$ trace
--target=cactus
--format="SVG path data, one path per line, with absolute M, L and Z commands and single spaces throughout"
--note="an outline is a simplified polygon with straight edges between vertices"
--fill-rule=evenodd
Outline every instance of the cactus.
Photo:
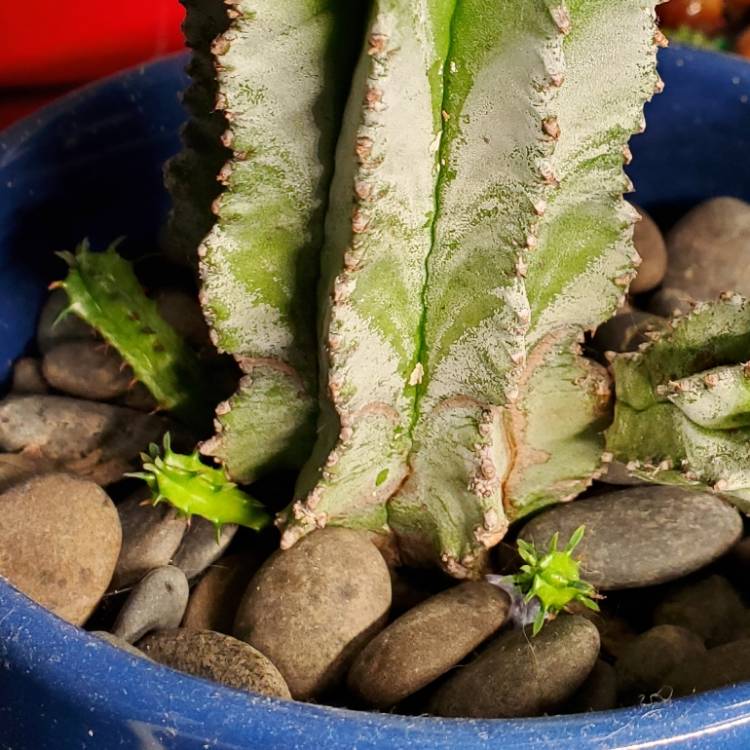
M 572 554 L 584 536 L 585 526 L 580 526 L 574 532 L 562 550 L 558 550 L 559 535 L 557 531 L 551 538 L 546 552 L 539 552 L 533 544 L 521 539 L 517 540 L 518 553 L 524 562 L 519 572 L 512 577 L 512 582 L 523 595 L 526 604 L 536 601 L 539 607 L 533 621 L 532 636 L 537 635 L 547 620 L 552 618 L 576 601 L 592 611 L 599 611 L 599 606 L 593 599 L 600 598 L 593 585 L 580 579 L 580 563 L 573 558 Z M 496 576 L 488 576 L 491 583 Z
M 91 252 L 85 240 L 74 253 L 66 252 L 58 253 L 69 265 L 68 275 L 64 280 L 54 283 L 51 287 L 64 289 L 70 301 L 60 316 L 75 313 L 101 334 L 107 343 L 114 347 L 133 371 L 135 381 L 142 381 L 162 409 L 172 412 L 186 424 L 201 428 L 210 423 L 210 405 L 207 399 L 207 381 L 201 365 L 194 353 L 182 338 L 158 313 L 156 303 L 146 296 L 129 262 L 116 253 L 116 242 L 103 252 Z
M 404 561 L 438 560 L 453 576 L 478 576 L 489 548 L 502 538 L 510 522 L 546 504 L 572 498 L 588 484 L 599 466 L 609 390 L 606 372 L 580 355 L 581 336 L 611 315 L 633 275 L 636 256 L 631 242 L 634 213 L 621 196 L 630 185 L 622 170 L 629 136 L 643 129 L 642 105 L 661 86 L 655 68 L 655 41 L 662 41 L 654 23 L 654 0 L 520 0 L 488 6 L 479 0 L 406 1 L 376 0 L 340 137 L 323 254 L 320 351 L 324 389 L 317 446 L 301 475 L 295 501 L 284 518 L 283 548 L 314 528 L 334 523 L 395 534 Z
M 217 76 L 216 109 L 222 111 L 229 126 L 220 138 L 232 155 L 218 175 L 225 189 L 211 205 L 217 220 L 198 250 L 202 280 L 201 302 L 217 348 L 234 355 L 244 374 L 237 393 L 217 408 L 216 435 L 202 446 L 202 451 L 221 460 L 232 478 L 247 482 L 273 467 L 298 467 L 306 457 L 313 442 L 317 407 L 317 367 L 315 345 L 315 297 L 324 215 L 342 99 L 351 74 L 348 47 L 358 38 L 357 4 L 339 0 L 304 0 L 293 4 L 271 0 L 227 0 L 229 27 L 214 40 L 211 48 Z M 188 13 L 199 14 L 206 11 L 197 1 L 188 5 Z
M 607 432 L 607 458 L 624 461 L 633 475 L 659 483 L 701 488 L 709 487 L 727 497 L 746 512 L 750 510 L 750 301 L 738 295 L 727 294 L 716 302 L 699 304 L 688 316 L 675 318 L 667 332 L 653 334 L 653 341 L 643 345 L 640 351 L 616 356 L 612 364 L 616 388 L 615 420 Z
M 197 450 L 190 454 L 180 454 L 172 451 L 170 436 L 167 432 L 163 439 L 163 453 L 154 442 L 149 447 L 149 452 L 141 454 L 143 471 L 130 473 L 126 476 L 144 480 L 152 491 L 154 505 L 167 501 L 189 520 L 194 515 L 199 515 L 214 524 L 218 538 L 223 524 L 239 524 L 259 531 L 270 522 L 270 517 L 261 503 L 244 492 L 227 479 L 222 469 L 211 467 L 203 463 Z
M 165 170 L 165 183 L 171 195 L 172 206 L 164 234 L 163 247 L 166 255 L 174 261 L 197 268 L 198 261 L 197 248 L 214 223 L 211 204 L 218 197 L 221 187 L 215 177 L 231 153 L 221 142 L 220 137 L 227 127 L 223 112 L 214 109 L 217 88 L 210 48 L 213 39 L 227 29 L 229 21 L 223 0 L 182 0 L 186 13 L 183 29 L 187 46 L 193 51 L 187 69 L 193 82 L 183 94 L 183 104 L 191 116 L 181 130 L 182 150 L 166 163 Z

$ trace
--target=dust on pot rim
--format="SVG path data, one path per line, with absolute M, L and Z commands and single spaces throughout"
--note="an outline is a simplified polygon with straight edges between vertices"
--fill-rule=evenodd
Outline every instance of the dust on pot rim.
M 402 717 L 329 708 L 251 696 L 181 674 L 127 654 L 57 619 L 0 579 L 0 723 L 4 743 L 16 750 L 68 747 L 123 747 L 180 749 L 281 748 L 479 748 L 488 747 L 539 748 L 549 746 L 588 748 L 741 748 L 750 745 L 750 683 L 693 697 L 602 713 L 532 719 L 484 721 Z M 179 147 L 175 132 L 183 117 L 176 94 L 185 84 L 183 56 L 176 56 L 120 75 L 77 92 L 0 134 L 0 305 L 0 375 L 5 376 L 10 362 L 24 349 L 33 331 L 34 310 L 53 271 L 51 251 L 71 245 L 87 234 L 99 245 L 124 232 L 133 247 L 154 244 L 167 202 L 161 184 L 161 163 Z M 639 189 L 633 199 L 654 213 L 671 216 L 705 198 L 726 194 L 750 199 L 750 184 L 741 165 L 750 161 L 750 66 L 740 59 L 676 47 L 661 53 L 661 72 L 668 89 L 647 108 L 648 131 L 632 141 L 636 157 L 630 172 Z

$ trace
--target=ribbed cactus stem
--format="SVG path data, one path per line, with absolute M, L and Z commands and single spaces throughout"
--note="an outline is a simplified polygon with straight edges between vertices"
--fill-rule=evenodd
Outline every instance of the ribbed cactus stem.
M 180 133 L 183 149 L 165 165 L 165 183 L 171 195 L 172 205 L 165 231 L 163 243 L 165 252 L 172 260 L 198 268 L 198 246 L 213 225 L 215 218 L 211 210 L 211 203 L 218 197 L 221 187 L 215 176 L 231 154 L 221 142 L 220 135 L 227 128 L 223 112 L 214 108 L 218 88 L 211 52 L 212 40 L 227 29 L 229 21 L 224 0 L 180 0 L 186 9 L 183 31 L 187 45 L 191 50 L 191 57 L 187 67 L 192 82 L 183 94 L 183 103 L 190 116 Z
M 347 46 L 358 39 L 356 13 L 342 0 L 302 0 L 293 4 L 268 0 L 233 0 L 226 4 L 230 27 L 213 41 L 212 50 L 219 87 L 214 107 L 224 113 L 228 126 L 221 139 L 232 155 L 217 176 L 225 189 L 212 205 L 217 221 L 199 249 L 202 285 L 201 300 L 217 348 L 234 355 L 244 373 L 238 392 L 217 409 L 216 436 L 203 445 L 202 451 L 219 459 L 234 479 L 248 482 L 270 468 L 299 466 L 312 445 L 317 402 L 315 299 L 324 216 L 338 122 L 338 104 L 351 73 Z
M 702 304 L 688 315 L 674 320 L 670 329 L 637 353 L 616 356 L 612 364 L 617 396 L 614 421 L 607 433 L 607 448 L 615 458 L 626 463 L 631 473 L 659 483 L 711 488 L 731 499 L 745 510 L 750 510 L 750 371 L 747 360 L 750 349 L 750 302 L 739 295 L 728 294 L 716 302 Z
M 622 170 L 630 135 L 643 129 L 643 103 L 661 86 L 655 68 L 654 2 L 638 0 L 517 0 L 490 7 L 480 0 L 418 3 L 380 0 L 375 5 L 340 144 L 327 227 L 323 329 L 326 393 L 317 448 L 301 479 L 282 542 L 285 547 L 310 529 L 333 523 L 395 533 L 405 561 L 439 560 L 453 576 L 477 576 L 489 548 L 501 539 L 510 521 L 544 504 L 570 498 L 587 485 L 600 463 L 601 435 L 609 390 L 605 372 L 579 355 L 579 340 L 614 311 L 635 270 L 631 228 L 636 215 L 621 198 L 630 185 Z
M 310 527 L 339 522 L 387 531 L 385 504 L 408 475 L 407 459 L 420 374 L 419 356 L 427 259 L 432 245 L 442 126 L 443 72 L 448 51 L 450 19 L 455 1 L 437 3 L 429 1 L 375 0 L 339 141 L 323 258 L 323 317 L 321 324 L 323 380 L 327 385 L 316 450 L 301 477 L 293 522 L 281 543 L 285 546 Z

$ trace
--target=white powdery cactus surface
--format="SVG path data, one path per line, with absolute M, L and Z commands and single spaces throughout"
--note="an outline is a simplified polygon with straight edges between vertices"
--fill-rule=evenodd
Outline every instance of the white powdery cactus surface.
M 377 2 L 337 157 L 336 185 L 344 181 L 349 191 L 333 192 L 327 235 L 330 290 L 323 322 L 328 395 L 315 454 L 303 473 L 297 499 L 287 515 L 283 547 L 314 527 L 341 523 L 395 534 L 404 561 L 438 560 L 454 576 L 478 575 L 489 547 L 501 540 L 510 521 L 544 504 L 573 497 L 592 479 L 601 457 L 600 419 L 609 394 L 607 375 L 579 356 L 579 339 L 613 312 L 633 272 L 632 216 L 621 196 L 628 186 L 623 170 L 630 135 L 642 129 L 642 105 L 660 85 L 656 72 L 653 0 L 522 0 L 497 4 L 475 0 L 415 3 Z M 411 159 L 407 175 L 400 161 Z
M 323 254 L 323 286 L 326 297 L 321 325 L 323 380 L 327 385 L 317 447 L 299 482 L 300 492 L 307 500 L 293 507 L 301 522 L 289 530 L 284 544 L 291 544 L 295 530 L 303 531 L 323 518 L 386 531 L 385 503 L 407 476 L 410 435 L 419 378 L 419 351 L 427 257 L 431 249 L 442 125 L 443 70 L 449 42 L 449 24 L 453 2 L 382 0 L 374 3 L 365 46 L 357 70 L 337 150 L 336 169 L 326 227 L 326 242 Z
M 229 127 L 221 139 L 233 154 L 218 176 L 226 190 L 214 201 L 215 225 L 199 249 L 202 280 L 201 300 L 217 348 L 234 355 L 245 374 L 237 394 L 217 408 L 217 435 L 202 446 L 202 452 L 220 459 L 233 479 L 249 482 L 268 469 L 300 465 L 313 443 L 316 396 L 315 303 L 323 225 L 338 120 L 336 101 L 348 82 L 347 39 L 356 38 L 357 31 L 346 19 L 351 15 L 338 0 L 302 0 L 292 3 L 273 0 L 233 0 L 227 4 L 231 26 L 212 43 L 219 88 L 216 107 L 224 112 Z

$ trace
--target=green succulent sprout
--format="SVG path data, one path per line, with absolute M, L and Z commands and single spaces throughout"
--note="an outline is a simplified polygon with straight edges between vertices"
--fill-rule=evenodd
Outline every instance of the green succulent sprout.
M 99 332 L 108 344 L 114 347 L 133 371 L 134 382 L 141 381 L 148 389 L 160 407 L 173 413 L 189 426 L 203 427 L 210 423 L 211 408 L 206 396 L 206 378 L 199 360 L 187 343 L 160 315 L 155 302 L 146 295 L 130 263 L 117 252 L 119 241 L 112 243 L 104 252 L 91 252 L 88 241 L 84 239 L 74 252 L 57 253 L 69 266 L 68 274 L 64 280 L 53 283 L 50 288 L 63 288 L 70 302 L 58 318 L 74 313 Z
M 223 524 L 236 524 L 257 530 L 264 528 L 270 521 L 270 516 L 260 502 L 243 491 L 227 478 L 222 469 L 209 466 L 202 461 L 198 449 L 190 454 L 181 454 L 172 450 L 170 436 L 168 432 L 163 438 L 163 453 L 157 444 L 153 443 L 149 446 L 149 452 L 141 455 L 143 462 L 143 471 L 128 474 L 128 476 L 143 479 L 152 490 L 154 506 L 165 500 L 190 519 L 193 514 L 205 518 L 214 524 L 218 535 Z
M 594 611 L 600 611 L 594 599 L 598 597 L 594 585 L 580 579 L 580 564 L 571 555 L 584 536 L 585 526 L 580 526 L 572 535 L 563 550 L 558 550 L 559 535 L 557 531 L 552 537 L 546 552 L 540 553 L 533 544 L 521 539 L 517 541 L 518 551 L 525 563 L 520 569 L 519 573 L 513 576 L 513 582 L 520 590 L 527 604 L 536 599 L 540 605 L 533 622 L 532 636 L 538 635 L 548 617 L 554 616 L 573 602 L 577 602 Z

